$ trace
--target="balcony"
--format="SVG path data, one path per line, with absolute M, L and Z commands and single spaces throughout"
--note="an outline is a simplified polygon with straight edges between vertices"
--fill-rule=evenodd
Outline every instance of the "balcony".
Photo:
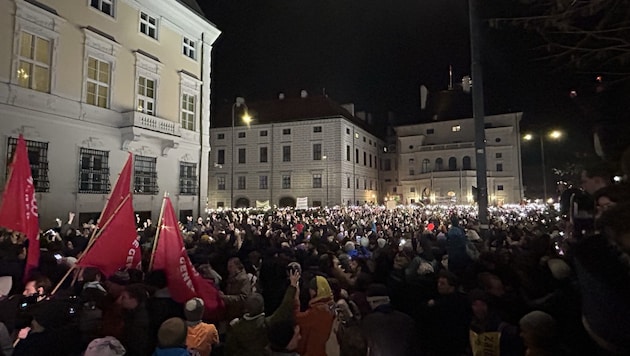
M 177 123 L 141 112 L 137 111 L 129 111 L 122 114 L 123 116 L 123 123 L 122 127 L 135 127 L 169 135 L 181 137 L 181 125 Z
M 129 111 L 122 114 L 121 134 L 123 143 L 122 150 L 129 150 L 130 143 L 141 141 L 143 137 L 161 140 L 161 155 L 166 156 L 171 149 L 178 148 L 181 141 L 195 140 L 198 144 L 198 133 L 182 129 L 180 124 L 144 113 L 136 111 Z
M 474 148 L 474 142 L 463 142 L 461 143 L 436 144 L 434 145 L 424 145 L 419 147 L 419 151 L 433 151 L 448 150 L 455 149 Z

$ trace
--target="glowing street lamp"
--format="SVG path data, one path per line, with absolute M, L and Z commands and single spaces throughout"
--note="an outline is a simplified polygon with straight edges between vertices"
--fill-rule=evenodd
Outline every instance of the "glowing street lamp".
M 547 201 L 548 197 L 547 196 L 546 166 L 545 164 L 544 141 L 545 136 L 553 140 L 557 140 L 563 137 L 563 132 L 559 130 L 552 130 L 545 135 L 541 134 L 536 135 L 539 139 L 540 143 L 541 155 L 541 161 L 542 175 L 543 187 L 544 201 Z M 522 136 L 525 141 L 532 141 L 535 137 L 533 133 L 528 133 Z
M 237 97 L 234 102 L 232 106 L 231 144 L 231 155 L 232 159 L 231 166 L 231 171 L 230 194 L 230 208 L 234 210 L 234 177 L 235 155 L 234 149 L 235 147 L 234 140 L 235 142 L 235 119 L 236 115 L 235 108 L 243 106 L 244 108 L 244 112 L 241 118 L 247 125 L 249 127 L 252 119 L 248 112 L 248 108 L 243 97 Z

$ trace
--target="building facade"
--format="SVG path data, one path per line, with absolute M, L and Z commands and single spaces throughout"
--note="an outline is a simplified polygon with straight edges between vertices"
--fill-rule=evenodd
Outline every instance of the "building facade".
M 382 149 L 383 142 L 366 129 L 366 124 L 355 116 L 351 105 L 343 107 L 322 96 L 307 97 L 303 92 L 303 97 L 282 99 L 232 107 L 234 126 L 211 128 L 212 160 L 209 182 L 209 208 L 271 206 L 295 206 L 297 198 L 308 197 L 308 207 L 376 203 L 379 195 L 379 153 Z M 246 106 L 253 122 L 245 126 L 238 120 Z
M 164 191 L 168 192 L 181 215 L 197 215 L 206 208 L 210 110 L 210 50 L 220 31 L 205 18 L 195 1 L 187 0 L 0 0 L 0 44 L 5 50 L 0 59 L 0 186 L 4 187 L 8 167 L 19 133 L 23 134 L 27 142 L 42 227 L 51 226 L 55 218 L 74 210 L 82 221 L 98 216 L 130 151 L 134 157 L 134 209 L 144 217 L 157 219 Z
M 473 202 L 473 188 L 476 184 L 476 163 L 474 143 L 474 119 L 468 118 L 401 126 L 395 128 L 397 138 L 398 182 L 396 186 L 390 185 L 385 193 L 386 197 L 395 197 L 400 203 L 409 204 L 419 202 L 428 202 L 440 204 L 468 204 Z M 519 203 L 523 197 L 520 136 L 519 124 L 522 113 L 513 113 L 485 117 L 488 200 L 490 204 L 499 205 L 507 203 Z

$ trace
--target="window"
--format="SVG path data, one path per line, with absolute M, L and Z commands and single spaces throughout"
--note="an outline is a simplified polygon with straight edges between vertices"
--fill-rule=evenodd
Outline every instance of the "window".
M 182 53 L 186 56 L 192 59 L 196 59 L 196 45 L 195 41 L 190 39 L 184 36 L 183 41 L 183 51 Z
M 259 159 L 260 163 L 267 163 L 268 161 L 268 148 L 266 147 L 260 147 L 259 150 Z
M 430 160 L 428 159 L 423 159 L 421 168 L 421 172 L 424 173 L 429 173 L 430 171 Z
M 426 133 L 427 135 L 432 134 L 434 134 L 434 129 L 432 128 L 428 128 L 430 129 L 426 129 Z
M 364 179 L 363 184 L 364 182 L 363 187 L 364 188 L 362 189 L 367 190 L 367 179 Z
M 153 115 L 155 114 L 155 81 L 141 76 L 138 79 L 138 90 L 137 111 Z M 182 99 L 182 113 L 184 108 L 183 97 Z M 184 118 L 182 114 L 182 123 Z
M 359 161 L 359 149 L 357 149 L 359 148 L 355 149 L 355 163 L 357 163 L 358 165 Z
M 285 189 L 290 189 L 291 187 L 291 176 L 289 175 L 282 175 L 282 188 Z
M 218 202 L 217 203 L 217 209 L 222 208 L 223 208 L 225 207 L 225 203 L 222 201 Z
M 157 39 L 157 19 L 149 15 L 144 12 L 140 12 L 140 32 L 152 38 Z
M 283 162 L 290 162 L 291 160 L 291 146 L 283 146 L 282 148 L 283 158 Z
M 391 160 L 389 159 L 384 159 L 382 167 L 383 172 L 384 171 L 391 171 Z
M 350 128 L 346 128 L 346 134 L 350 134 Z
M 371 169 L 372 165 L 372 154 L 369 154 L 369 166 Z
M 246 133 L 244 132 L 239 132 L 237 136 L 239 137 L 237 138 L 246 138 Z
M 439 171 L 443 170 L 443 159 L 441 158 L 437 158 L 435 161 L 435 171 Z
M 504 190 L 504 186 L 502 185 L 497 185 L 497 189 L 498 191 L 502 191 Z
M 181 122 L 182 128 L 192 131 L 196 131 L 196 96 L 186 93 L 182 93 L 181 112 Z
M 291 130 L 290 128 L 286 128 L 282 130 L 282 134 L 285 135 L 289 135 L 291 134 Z
M 157 181 L 157 172 L 156 168 L 157 162 L 157 158 L 153 157 L 142 156 L 136 155 L 134 163 L 134 193 L 139 194 L 147 194 L 154 195 L 159 192 Z
M 264 137 L 268 136 L 268 131 L 266 130 L 262 130 L 259 132 L 259 136 Z
M 365 135 L 363 138 L 363 142 L 366 142 L 366 138 Z
M 179 179 L 180 195 L 197 195 L 197 163 L 180 162 L 180 172 Z
M 48 147 L 48 143 L 36 141 L 26 140 L 26 143 L 33 182 L 34 187 L 36 192 L 49 192 L 48 165 L 47 157 Z M 7 169 L 5 171 L 8 177 L 9 169 L 9 165 L 12 161 L 14 152 L 17 144 L 17 138 L 9 137 L 8 146 Z
M 217 150 L 217 164 L 225 164 L 225 151 L 224 149 L 221 149 Z
M 217 139 L 220 140 L 226 139 L 225 138 L 225 134 L 223 133 L 218 133 L 217 135 Z
M 416 192 L 416 188 L 414 187 L 410 187 L 410 191 L 411 193 L 415 193 Z
M 409 167 L 409 175 L 415 175 L 415 171 L 413 167 Z
M 241 164 L 245 164 L 246 162 L 246 149 L 244 148 L 239 148 L 238 151 L 238 163 Z
M 451 127 L 452 132 L 460 132 L 461 130 L 461 126 L 459 125 L 455 125 Z
M 346 148 L 346 160 L 349 161 L 351 160 L 351 149 L 349 145 L 347 145 Z
M 109 107 L 110 71 L 111 68 L 110 63 L 99 60 L 93 57 L 89 57 L 88 62 L 87 89 L 86 103 L 104 108 Z
M 495 138 L 495 142 L 498 143 L 502 142 L 501 141 L 501 138 Z
M 359 180 L 357 177 L 355 186 L 356 188 L 354 189 L 359 189 Z
M 354 135 L 356 140 L 357 139 L 359 138 L 359 133 L 355 133 Z
M 367 154 L 364 150 L 363 155 L 363 162 L 364 166 L 367 166 Z
M 495 158 L 499 159 L 502 158 L 502 153 L 498 152 L 496 153 L 495 154 Z
M 322 126 L 314 126 L 313 129 L 313 133 L 321 133 L 322 131 Z
M 25 32 L 21 32 L 19 53 L 18 57 L 17 84 L 23 87 L 43 92 L 49 92 L 51 80 L 50 74 L 51 54 L 51 40 L 47 39 Z
M 93 8 L 97 9 L 103 13 L 113 17 L 114 15 L 114 6 L 113 1 L 115 0 L 90 0 L 90 4 Z
M 221 176 L 217 177 L 217 190 L 226 190 L 226 179 L 224 176 Z
M 393 193 L 397 193 L 397 187 L 393 187 L 392 190 Z
M 85 148 L 80 148 L 80 163 L 79 186 L 79 193 L 92 193 L 96 194 L 101 193 L 109 193 L 110 189 L 109 182 L 109 171 L 108 160 L 109 152 Z
M 313 160 L 322 160 L 322 145 L 319 143 L 315 143 L 317 144 L 313 144 Z
M 453 171 L 457 170 L 457 161 L 455 157 L 450 157 L 448 162 L 449 170 Z
M 259 189 L 268 189 L 268 176 L 264 175 L 260 175 L 262 176 L 259 176 Z
M 313 174 L 312 179 L 313 188 L 322 188 L 322 175 L 318 173 L 319 174 Z
M 497 163 L 496 166 L 496 171 L 499 172 L 503 171 L 503 164 L 501 163 Z
M 237 179 L 237 189 L 242 190 L 246 189 L 246 177 L 244 176 L 238 176 Z
M 347 177 L 347 188 L 350 189 L 350 181 L 351 183 L 350 177 Z
M 464 156 L 463 159 L 463 170 L 471 170 L 471 157 L 469 156 Z

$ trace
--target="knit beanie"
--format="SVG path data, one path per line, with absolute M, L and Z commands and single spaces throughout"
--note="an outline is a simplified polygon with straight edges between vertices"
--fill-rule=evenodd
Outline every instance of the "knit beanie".
M 344 246 L 344 250 L 345 252 L 349 252 L 355 249 L 355 244 L 351 241 L 347 241 Z
M 198 298 L 192 298 L 185 303 L 184 313 L 187 321 L 196 322 L 202 320 L 203 315 L 204 311 L 204 303 L 202 299 Z
M 378 238 L 377 241 L 377 245 L 378 243 L 379 248 L 384 248 L 386 244 L 386 240 L 382 238 Z
M 530 333 L 535 339 L 536 344 L 539 346 L 547 345 L 555 338 L 556 330 L 556 322 L 552 316 L 542 311 L 534 311 L 527 314 L 520 319 L 519 324 L 521 329 Z
M 246 299 L 244 307 L 246 312 L 251 316 L 255 316 L 264 313 L 264 300 L 262 295 L 258 293 L 254 293 Z
M 179 318 L 170 318 L 163 322 L 160 327 L 158 331 L 158 346 L 161 348 L 167 348 L 180 347 L 185 345 L 187 334 L 187 327 L 183 319 Z
M 105 337 L 92 340 L 85 351 L 84 356 L 121 356 L 126 354 L 126 350 L 120 342 L 120 341 L 110 335 Z

